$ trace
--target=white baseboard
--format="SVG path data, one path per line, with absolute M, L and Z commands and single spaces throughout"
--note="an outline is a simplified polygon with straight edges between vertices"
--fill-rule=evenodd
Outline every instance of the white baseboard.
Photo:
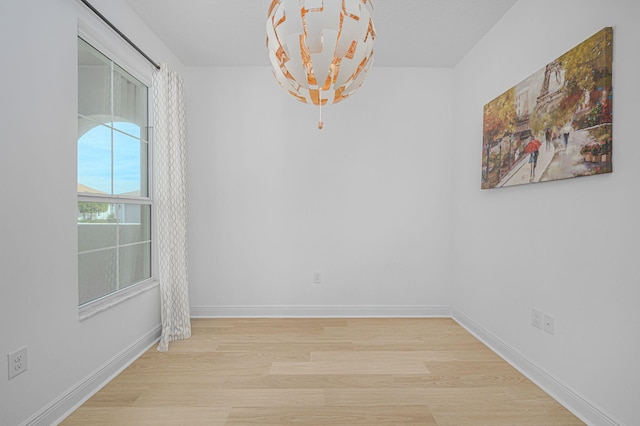
M 310 305 L 262 305 L 258 306 L 191 306 L 191 318 L 284 318 L 359 317 L 451 317 L 452 311 L 450 306 L 404 305 Z
M 22 426 L 42 426 L 57 425 L 109 382 L 152 346 L 159 341 L 161 329 L 159 325 L 114 357 L 103 366 L 72 387 L 22 424 Z
M 460 311 L 453 308 L 453 319 L 492 350 L 561 404 L 588 425 L 597 426 L 619 426 L 623 424 L 614 418 L 567 386 L 562 383 L 524 356 L 515 350 Z

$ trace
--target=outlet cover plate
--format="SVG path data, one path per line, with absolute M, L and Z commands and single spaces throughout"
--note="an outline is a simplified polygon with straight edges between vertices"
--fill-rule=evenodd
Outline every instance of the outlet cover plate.
M 543 316 L 542 312 L 536 309 L 532 309 L 531 314 L 531 325 L 539 329 L 542 329 L 543 320 Z
M 544 314 L 543 319 L 543 330 L 548 333 L 550 334 L 554 334 L 554 317 L 550 316 L 551 315 Z
M 8 354 L 8 379 L 11 379 L 27 370 L 27 347 L 25 346 L 12 353 Z

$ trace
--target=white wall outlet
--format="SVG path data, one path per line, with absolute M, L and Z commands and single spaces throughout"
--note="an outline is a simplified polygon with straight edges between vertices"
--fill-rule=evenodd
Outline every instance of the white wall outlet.
M 543 319 L 543 330 L 548 333 L 550 334 L 554 334 L 554 317 L 550 316 L 551 315 L 544 314 Z
M 536 309 L 532 309 L 531 314 L 531 325 L 539 329 L 542 329 L 543 320 L 543 316 L 542 312 Z
M 23 347 L 12 353 L 8 354 L 8 378 L 11 379 L 27 370 L 27 347 Z
M 313 283 L 316 284 L 320 284 L 321 282 L 321 273 L 318 271 L 316 271 L 312 273 L 313 279 Z

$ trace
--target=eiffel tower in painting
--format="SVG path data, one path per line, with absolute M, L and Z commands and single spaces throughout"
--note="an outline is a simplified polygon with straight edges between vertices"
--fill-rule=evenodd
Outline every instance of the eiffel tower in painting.
M 564 80 L 560 61 L 556 60 L 546 65 L 543 84 L 536 103 L 535 112 L 539 113 L 543 111 L 548 111 L 550 106 L 551 106 L 556 102 L 560 100 L 563 94 L 562 88 L 564 84 Z

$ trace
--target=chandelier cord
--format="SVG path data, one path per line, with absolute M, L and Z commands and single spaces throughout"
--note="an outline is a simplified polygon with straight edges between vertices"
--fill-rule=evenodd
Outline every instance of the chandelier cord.
M 322 90 L 319 90 L 319 103 L 318 101 L 319 109 L 319 114 L 318 129 L 322 129 L 323 128 L 322 113 Z

